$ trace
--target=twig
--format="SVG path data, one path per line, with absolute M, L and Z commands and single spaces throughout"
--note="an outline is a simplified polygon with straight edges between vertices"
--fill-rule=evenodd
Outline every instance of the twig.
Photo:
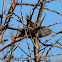
M 21 41 L 25 38 L 20 38 L 22 39 L 17 40 L 13 42 L 12 42 L 6 46 L 1 49 L 0 48 L 0 52 L 4 50 L 6 48 L 17 42 Z
M 18 46 L 21 50 L 22 51 L 29 57 L 30 57 L 22 48 Z
M 18 22 L 20 22 L 24 25 L 26 24 L 23 22 L 22 21 L 20 17 L 14 13 L 13 14 L 19 18 L 17 19 L 20 19 L 20 21 Z M 17 20 L 17 21 L 18 21 L 18 20 Z
M 22 5 L 34 6 L 36 6 L 34 5 L 40 6 L 40 4 L 34 4 L 22 3 Z M 49 9 L 44 7 L 44 9 L 54 12 L 60 15 L 62 15 L 62 14 L 56 11 Z M 21 5 L 21 3 L 17 3 L 17 5 Z
M 5 12 L 9 7 L 11 4 L 11 2 L 4 11 L 4 15 L 5 13 Z
M 2 14 L 2 17 L 3 17 L 4 12 L 5 0 L 3 1 L 3 5 Z M 2 18 L 1 19 L 1 25 L 2 23 Z
M 25 29 L 26 38 L 27 36 L 27 41 L 28 49 L 30 54 L 31 60 L 33 62 L 31 54 L 29 45 L 28 40 L 27 31 Z
M 22 5 L 34 6 L 36 5 L 36 4 L 32 4 L 26 3 L 22 3 Z M 21 5 L 21 3 L 16 3 L 16 5 Z M 36 6 L 40 6 L 40 4 L 37 4 L 38 5 Z
M 40 27 L 45 18 L 46 14 L 46 12 L 40 24 Z
M 37 8 L 37 4 L 39 4 L 39 0 L 38 2 L 34 7 L 33 11 L 30 17 L 30 20 L 32 20 L 32 17 L 36 8 Z
M 21 14 L 23 22 L 24 24 L 24 20 L 22 10 L 22 0 L 21 1 Z M 23 24 L 23 26 L 24 26 L 24 25 Z
M 37 27 L 40 25 L 41 19 L 42 14 L 44 6 L 46 2 L 46 0 L 43 0 L 41 3 L 41 4 L 38 15 L 36 23 L 37 23 Z
M 52 45 L 47 52 L 46 55 L 47 56 L 52 47 Z M 62 37 L 58 39 L 53 45 L 55 45 L 57 42 L 58 44 L 58 42 Z
M 45 26 L 45 28 L 48 27 L 53 26 L 57 24 L 61 24 L 62 22 L 58 22 L 60 23 L 55 23 L 51 25 L 47 26 Z
M 53 54 L 55 55 L 50 55 L 39 57 L 42 59 L 44 57 L 49 57 L 53 56 L 62 55 L 62 54 Z
M 62 15 L 62 14 L 54 10 L 52 10 L 48 8 L 43 7 L 45 8 L 44 9 L 51 11 L 60 15 Z

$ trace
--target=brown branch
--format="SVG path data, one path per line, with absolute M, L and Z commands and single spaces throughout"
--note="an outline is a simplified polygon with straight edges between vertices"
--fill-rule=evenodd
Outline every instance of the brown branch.
M 41 3 L 41 4 L 38 15 L 37 19 L 36 23 L 37 21 L 37 27 L 40 26 L 41 18 L 42 14 L 46 1 L 47 0 L 43 0 Z
M 9 22 L 10 22 L 11 17 L 16 6 L 16 4 L 17 0 L 13 0 L 14 3 L 10 8 L 8 12 L 8 18 L 7 16 L 4 24 L 5 26 L 2 27 L 7 27 Z
M 40 3 L 35 4 L 23 3 L 22 4 L 23 5 L 33 6 L 37 6 L 35 5 L 40 6 Z M 49 1 L 46 1 L 46 3 L 48 3 L 52 1 L 55 1 L 53 0 Z M 16 5 L 22 5 L 20 4 L 22 3 L 18 3 L 17 1 Z
M 13 13 L 14 10 L 16 6 L 17 0 L 12 0 L 12 4 L 13 3 L 10 8 L 8 12 L 8 15 Z M 7 17 L 5 21 L 5 23 L 9 22 L 11 18 L 9 17 Z M 11 16 L 12 16 L 12 15 L 11 14 Z
M 33 62 L 32 57 L 30 50 L 29 44 L 28 41 L 28 36 L 27 31 L 28 33 L 28 29 L 25 29 L 25 35 L 27 39 L 27 43 L 30 56 L 31 60 L 31 62 Z M 25 28 L 25 27 L 24 26 L 24 28 Z
M 8 29 L 20 31 L 23 31 L 23 29 L 17 28 L 13 28 L 8 26 Z
M 22 3 L 22 5 L 34 6 L 37 6 L 35 5 L 40 6 L 40 4 L 32 4 L 26 3 Z M 21 3 L 16 3 L 16 5 L 21 5 Z
M 1 30 L 1 38 L 2 39 L 3 35 L 5 32 L 7 28 L 8 24 L 6 23 L 9 23 L 11 18 L 12 17 L 6 17 L 5 24 L 4 22 L 5 28 L 2 32 Z M 15 9 L 17 0 L 13 0 L 13 4 L 14 3 L 10 8 L 8 12 L 8 15 L 13 13 L 14 9 Z M 2 40 L 0 42 L 1 44 Z M 12 15 L 11 14 L 11 16 L 12 16 Z
M 34 45 L 35 43 L 34 48 L 34 54 L 35 62 L 39 62 L 40 58 L 39 57 L 39 48 L 38 39 L 36 37 L 34 40 Z
M 41 44 L 43 44 L 43 46 L 46 46 L 57 47 L 61 49 L 62 49 L 62 47 L 55 45 L 56 43 L 54 45 L 50 44 L 45 44 L 40 41 L 40 39 L 38 39 Z M 59 40 L 58 38 L 58 41 L 62 38 L 62 36 Z
M 2 14 L 1 21 L 1 27 L 2 25 L 3 20 L 2 22 L 4 12 L 5 0 L 3 2 Z
M 54 12 L 60 15 L 62 15 L 62 14 L 54 10 L 48 9 L 50 8 L 45 8 L 44 6 L 44 9 Z
M 30 54 L 31 62 L 33 62 L 32 57 L 30 50 L 29 43 L 28 44 L 28 39 L 27 37 L 27 42 L 29 53 Z
M 22 0 L 21 1 L 21 8 L 20 12 L 21 10 L 21 16 L 24 24 L 24 20 L 22 10 Z M 25 25 L 22 26 L 25 27 Z
M 31 59 L 23 58 L 12 58 L 11 61 L 29 61 Z M 9 57 L 5 59 L 4 58 L 0 58 L 0 60 L 7 61 L 8 61 Z
M 49 52 L 52 48 L 54 46 L 51 46 L 47 52 L 46 55 L 47 56 Z M 62 37 L 58 39 L 53 45 L 57 44 L 58 42 Z
M 45 26 L 45 28 L 48 27 L 53 26 L 57 24 L 61 24 L 62 22 L 58 22 L 60 23 L 55 23 L 51 25 L 47 26 Z
M 44 57 L 49 57 L 53 56 L 62 55 L 62 54 L 56 54 L 52 55 L 49 55 L 45 56 L 47 55 L 40 57 L 42 59 Z
M 22 5 L 34 6 L 40 6 L 40 3 L 36 4 L 32 4 L 26 3 L 22 3 Z M 44 9 L 54 12 L 60 15 L 62 15 L 62 14 L 59 13 L 59 12 L 49 9 L 44 7 Z M 21 3 L 17 3 L 17 5 L 21 5 Z M 47 1 L 46 0 L 46 2 L 47 2 Z
M 16 40 L 13 42 L 12 42 L 6 46 L 1 49 L 0 48 L 0 52 L 4 50 L 6 48 L 17 42 L 21 41 L 25 38 L 20 38 L 22 39 Z
M 30 20 L 32 20 L 32 15 L 33 17 L 34 12 L 37 7 L 39 3 L 39 0 L 38 2 L 34 7 L 32 13 L 30 17 Z

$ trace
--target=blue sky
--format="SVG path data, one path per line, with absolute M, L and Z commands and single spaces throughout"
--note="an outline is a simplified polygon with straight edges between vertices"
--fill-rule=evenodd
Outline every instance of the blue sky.
M 45 9 L 44 10 L 41 20 L 42 19 L 43 19 L 44 14 L 45 16 L 44 11 L 46 14 L 46 16 L 42 24 L 42 26 L 48 26 L 48 25 L 60 22 L 62 22 L 62 15 L 57 14 L 53 12 L 49 11 Z M 44 6 L 47 8 L 48 8 L 52 10 L 56 10 L 58 12 L 62 14 L 62 5 L 59 0 L 55 0 L 55 1 L 48 3 L 44 4 L 48 6 Z M 30 6 L 23 6 L 22 10 L 23 12 L 24 20 L 26 24 L 26 18 L 25 20 L 26 15 L 29 15 L 30 13 L 30 9 L 32 12 L 32 8 L 34 7 Z M 62 24 L 60 24 L 50 27 L 49 28 L 54 32 L 57 32 L 62 29 Z M 24 51 L 29 53 L 28 50 L 27 46 L 27 42 L 25 38 L 21 43 L 20 46 Z M 15 20 L 13 21 L 8 25 L 12 27 L 18 28 L 18 24 L 20 28 L 22 28 L 22 24 L 18 22 Z M 15 57 L 20 57 L 22 54 L 25 58 L 26 56 L 18 47 L 17 49 L 15 52 Z M 58 49 L 59 48 L 52 48 L 50 52 L 50 54 L 57 54 L 58 52 L 62 53 L 61 51 L 62 51 L 62 50 Z M 58 34 L 58 35 L 53 38 L 53 39 L 48 42 L 49 43 L 53 43 L 51 44 L 56 43 L 54 42 L 62 36 L 62 34 Z M 15 10 L 14 11 L 15 13 L 21 17 L 21 15 L 20 10 L 21 6 L 17 6 Z M 23 0 L 23 3 L 33 3 L 33 4 L 38 2 L 36 0 L 32 1 L 34 0 Z M 33 19 L 31 19 L 35 21 L 34 22 L 36 21 L 38 13 L 38 9 L 36 9 L 34 15 L 33 14 Z M 7 30 L 5 33 L 3 40 L 4 38 L 8 38 L 9 36 L 9 32 L 10 34 L 11 30 Z M 46 37 L 41 38 L 42 43 L 43 42 L 47 39 L 51 37 L 52 34 Z M 8 6 L 11 1 L 12 0 L 7 1 L 9 0 L 6 0 L 5 7 L 6 8 Z M 33 49 L 33 45 L 30 39 L 29 38 L 29 42 L 31 50 Z M 62 58 L 62 56 L 55 56 L 55 59 L 56 61 L 58 57 L 59 59 Z M 0 2 L 1 5 L 0 5 L 1 11 L 2 9 L 2 6 L 3 0 Z M 17 31 L 13 31 L 14 36 L 16 32 Z M 62 39 L 59 41 L 60 43 L 62 40 Z M 0 10 L 0 14 L 1 14 L 2 10 L 1 12 Z M 20 0 L 17 1 L 20 2 Z M 13 17 L 15 17 L 14 14 Z M 5 19 L 4 17 L 3 21 Z M 47 51 L 46 49 L 45 53 Z M 7 15 L 7 10 L 6 13 Z M 8 9 L 9 11 L 9 8 Z M 53 34 L 54 34 L 55 33 L 53 33 Z M 41 55 L 41 54 L 40 53 L 40 55 Z

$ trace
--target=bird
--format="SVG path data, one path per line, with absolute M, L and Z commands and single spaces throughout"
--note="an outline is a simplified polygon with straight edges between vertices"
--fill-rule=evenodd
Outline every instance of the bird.
M 36 25 L 37 24 L 31 21 L 33 20 L 30 20 L 30 18 L 27 14 L 26 18 L 27 24 L 27 28 L 25 28 L 29 31 L 27 31 L 28 38 L 29 38 L 33 37 L 31 38 L 36 37 L 41 38 L 49 35 L 54 32 L 50 29 L 46 28 L 42 26 L 37 27 Z M 25 34 L 25 30 L 26 29 L 22 29 L 20 36 L 23 37 Z
M 34 37 L 38 37 L 39 38 L 47 36 L 51 34 L 52 33 L 54 33 L 51 29 L 38 27 L 39 28 L 34 29 L 31 34 L 33 38 Z

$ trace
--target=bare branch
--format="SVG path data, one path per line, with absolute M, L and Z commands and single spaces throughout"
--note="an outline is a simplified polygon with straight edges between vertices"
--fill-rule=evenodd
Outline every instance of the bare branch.
M 44 6 L 44 9 L 54 12 L 60 15 L 62 15 L 62 14 L 54 10 L 48 9 L 50 8 L 45 8 Z
M 36 23 L 37 21 L 37 27 L 40 26 L 41 18 L 44 6 L 45 6 L 46 0 L 43 0 L 41 3 L 41 4 L 38 15 L 37 19 Z
M 12 42 L 6 46 L 1 49 L 0 48 L 0 52 L 4 50 L 6 48 L 17 42 L 21 41 L 25 38 L 20 38 L 22 39 L 17 40 L 13 42 Z

